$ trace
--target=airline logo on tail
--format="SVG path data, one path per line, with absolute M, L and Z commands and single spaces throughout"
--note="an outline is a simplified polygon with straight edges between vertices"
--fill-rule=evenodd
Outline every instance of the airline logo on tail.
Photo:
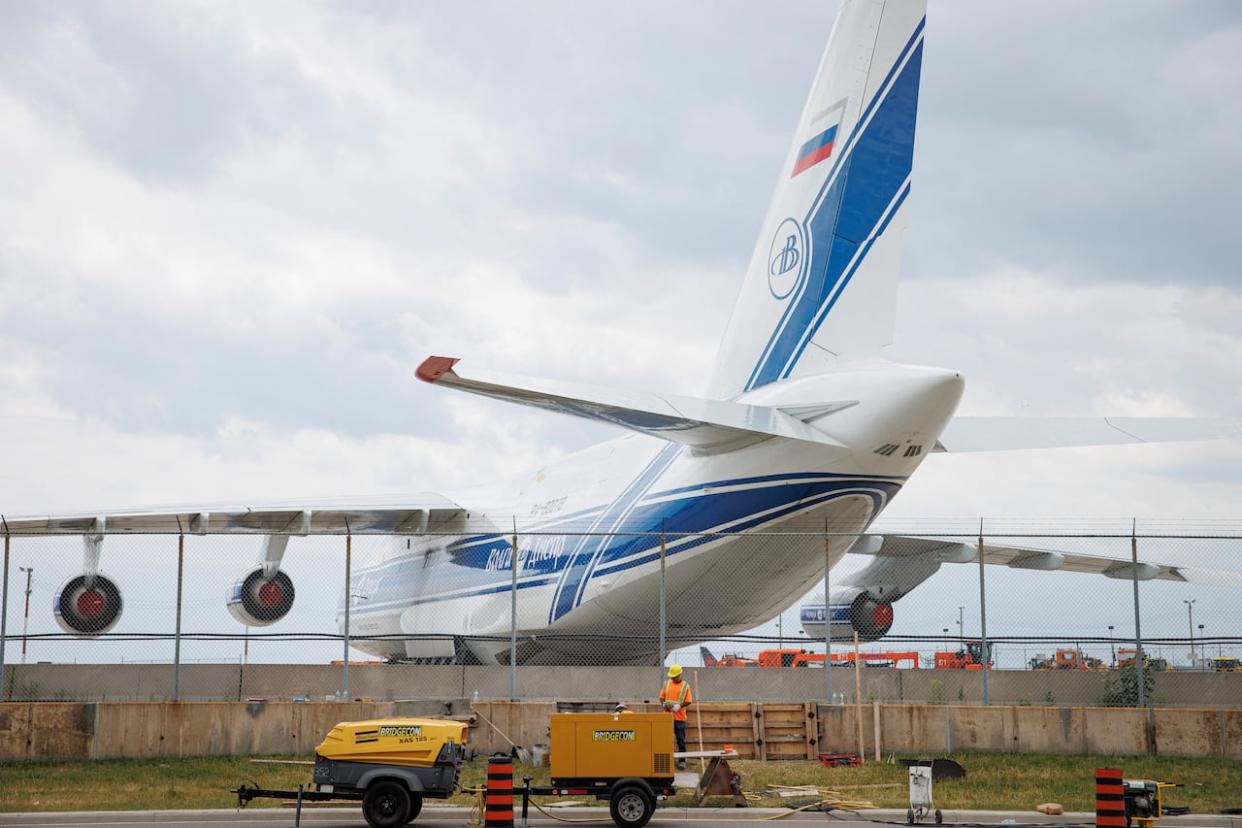
M 769 287 L 773 297 L 779 300 L 785 299 L 798 284 L 802 272 L 805 244 L 803 227 L 795 219 L 787 218 L 779 226 L 773 238 L 769 254 Z

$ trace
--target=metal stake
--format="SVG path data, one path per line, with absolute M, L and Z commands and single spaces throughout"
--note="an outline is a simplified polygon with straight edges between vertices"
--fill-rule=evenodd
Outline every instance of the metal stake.
M 178 534 L 178 554 L 175 625 L 174 661 L 173 674 L 173 701 L 180 701 L 180 683 L 182 612 L 183 582 L 184 568 L 184 534 Z
M 22 637 L 21 660 L 22 665 L 26 665 L 28 634 L 28 629 L 29 609 L 31 590 L 31 582 L 33 571 L 33 567 L 19 567 L 19 571 L 24 572 L 26 577 L 25 596 L 23 619 Z
M 1135 623 L 1135 641 L 1136 645 L 1135 660 L 1138 707 L 1146 707 L 1144 676 L 1145 670 L 1140 621 L 1140 604 L 1139 600 L 1136 519 L 1132 523 L 1131 547 L 1132 555 L 1132 575 Z
M 5 679 L 5 647 L 7 638 L 7 617 L 10 562 L 10 537 L 6 532 L 4 540 L 2 591 L 0 595 L 0 701 L 7 698 Z
M 512 537 L 511 574 L 511 618 L 510 641 L 510 701 L 517 701 L 517 589 L 518 571 L 518 537 L 516 529 L 516 520 L 514 520 L 514 532 Z
M 659 650 L 661 675 L 663 679 L 663 669 L 667 658 L 666 647 L 667 614 L 666 595 L 666 539 L 665 532 L 662 525 L 660 537 L 660 559 L 659 602 Z
M 342 700 L 348 701 L 350 694 L 349 684 L 350 678 L 350 630 L 352 595 L 352 534 L 347 533 L 346 538 L 344 624 L 342 691 Z
M 825 685 L 827 704 L 833 704 L 833 691 L 831 649 L 831 640 L 832 636 L 830 610 L 830 570 L 831 566 L 830 553 L 830 541 L 827 520 L 825 521 L 824 556 L 825 554 L 824 575 L 825 668 Z
M 859 639 L 856 629 L 853 634 L 856 693 L 855 698 L 855 715 L 857 727 L 858 754 L 861 760 L 865 762 L 865 752 L 864 729 L 862 715 L 861 681 L 861 665 Z
M 989 699 L 990 650 L 988 645 L 986 623 L 986 601 L 985 578 L 984 545 L 981 519 L 978 543 L 978 555 L 980 594 L 981 640 L 980 650 L 982 662 L 982 689 L 983 705 L 989 705 Z

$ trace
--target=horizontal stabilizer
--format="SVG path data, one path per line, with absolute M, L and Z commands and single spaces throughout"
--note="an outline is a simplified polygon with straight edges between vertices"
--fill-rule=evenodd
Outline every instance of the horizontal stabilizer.
M 952 419 L 942 434 L 938 450 L 952 453 L 1030 449 L 1229 439 L 1242 439 L 1242 418 L 1066 417 L 983 417 L 957 416 Z
M 458 359 L 433 356 L 425 360 L 417 371 L 418 378 L 428 382 L 491 398 L 612 424 L 670 441 L 707 450 L 729 450 L 765 439 L 777 437 L 842 447 L 836 440 L 779 408 L 674 395 L 614 390 L 555 381 L 475 371 L 463 372 Z M 817 417 L 848 407 L 851 403 L 834 403 L 814 407 Z

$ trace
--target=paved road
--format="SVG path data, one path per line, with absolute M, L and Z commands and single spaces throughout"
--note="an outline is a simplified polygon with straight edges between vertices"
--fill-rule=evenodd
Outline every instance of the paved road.
M 0 827 L 19 828 L 26 826 L 60 826 L 67 828 L 135 828 L 202 826 L 212 828 L 230 824 L 251 825 L 255 828 L 286 828 L 293 825 L 294 814 L 291 809 L 269 808 L 244 810 L 124 812 L 34 813 L 30 814 L 0 813 Z M 783 813 L 775 809 L 699 809 L 669 808 L 660 810 L 650 824 L 654 828 L 739 828 L 743 825 L 757 826 L 764 818 Z M 945 827 L 989 825 L 1011 828 L 1032 825 L 1047 828 L 1092 824 L 1092 814 L 1068 814 L 1053 819 L 1031 812 L 971 811 L 944 811 Z M 877 828 L 904 823 L 904 811 L 869 811 L 866 819 L 841 813 L 804 812 L 789 815 L 777 820 L 783 824 L 798 823 L 799 828 L 826 823 L 833 828 Z M 361 828 L 366 825 L 357 808 L 306 808 L 301 822 L 310 828 Z M 1242 816 L 1189 815 L 1162 819 L 1160 828 L 1242 828 Z M 417 819 L 416 828 L 466 828 L 468 808 L 429 808 Z M 613 828 L 605 808 L 576 808 L 564 813 L 567 819 L 582 820 L 594 818 L 582 828 Z M 539 815 L 529 821 L 532 828 L 564 828 L 565 824 Z
M 253 825 L 257 828 L 275 828 L 293 825 L 293 813 L 283 809 L 265 809 L 261 811 L 252 811 L 204 814 L 165 812 L 149 815 L 113 815 L 101 813 L 59 814 L 0 814 L 0 827 L 15 828 L 19 826 L 59 826 L 65 828 L 142 828 L 203 826 L 213 828 L 229 824 Z M 365 828 L 366 824 L 357 811 L 333 808 L 309 810 L 303 813 L 301 824 L 315 828 Z M 680 809 L 674 812 L 658 814 L 649 824 L 653 828 L 691 825 L 695 828 L 740 828 L 741 824 L 754 825 L 758 819 L 718 818 L 685 818 Z M 835 828 L 878 828 L 874 822 L 838 818 L 820 813 L 791 815 L 780 822 L 821 823 L 830 820 Z M 467 820 L 464 814 L 437 814 L 433 813 L 420 816 L 414 825 L 426 828 L 462 828 Z M 530 820 L 531 828 L 564 828 L 565 823 L 542 817 Z M 613 828 L 613 824 L 605 811 L 590 826 Z M 587 813 L 574 813 L 569 818 L 586 819 Z

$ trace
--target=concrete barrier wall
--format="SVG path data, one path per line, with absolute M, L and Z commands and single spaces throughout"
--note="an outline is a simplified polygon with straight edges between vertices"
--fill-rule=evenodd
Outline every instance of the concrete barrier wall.
M 173 687 L 171 665 L 124 664 L 92 665 L 36 664 L 6 667 L 7 701 L 166 701 Z M 182 669 L 183 701 L 307 698 L 317 700 L 331 699 L 341 685 L 341 667 L 329 665 L 183 665 Z M 507 699 L 511 678 L 505 666 L 354 665 L 349 673 L 352 697 L 379 701 L 464 698 Z M 655 668 L 613 667 L 519 667 L 517 692 L 522 700 L 604 699 L 627 700 L 649 699 L 659 690 L 660 674 Z M 825 677 L 821 669 L 688 668 L 703 699 L 801 702 L 810 699 L 825 699 Z M 981 676 L 977 671 L 868 669 L 862 671 L 862 700 L 895 703 L 928 704 L 981 704 Z M 991 671 L 990 698 L 994 704 L 1090 706 L 1100 702 L 1107 672 L 1047 671 Z M 1153 697 L 1160 706 L 1225 707 L 1242 708 L 1242 673 L 1156 673 Z M 852 669 L 834 669 L 835 689 L 852 701 L 855 683 Z
M 876 746 L 875 711 L 879 709 L 880 748 L 883 753 L 916 754 L 980 751 L 1057 754 L 1160 755 L 1197 757 L 1212 756 L 1242 759 L 1242 711 L 1234 709 L 1167 708 L 1146 710 L 1129 708 L 944 705 L 862 705 L 863 741 L 867 755 L 874 756 Z M 857 707 L 847 706 L 820 706 L 821 747 L 828 752 L 859 752 Z
M 201 702 L 179 703 L 124 702 L 118 703 L 0 703 L 0 761 L 134 757 L 292 754 L 309 754 L 335 722 L 397 715 L 443 715 L 442 702 Z M 965 751 L 988 751 L 1072 754 L 1211 756 L 1242 759 L 1242 710 L 1192 709 L 1059 708 L 1014 706 L 864 704 L 861 708 L 863 748 L 868 757 L 875 755 L 877 712 L 879 721 L 879 746 L 882 754 L 935 754 Z M 476 707 L 470 742 L 482 751 L 509 750 L 509 740 L 524 746 L 547 743 L 548 715 L 568 705 L 553 703 L 480 702 Z M 858 752 L 858 707 L 820 705 L 817 712 L 819 752 Z

